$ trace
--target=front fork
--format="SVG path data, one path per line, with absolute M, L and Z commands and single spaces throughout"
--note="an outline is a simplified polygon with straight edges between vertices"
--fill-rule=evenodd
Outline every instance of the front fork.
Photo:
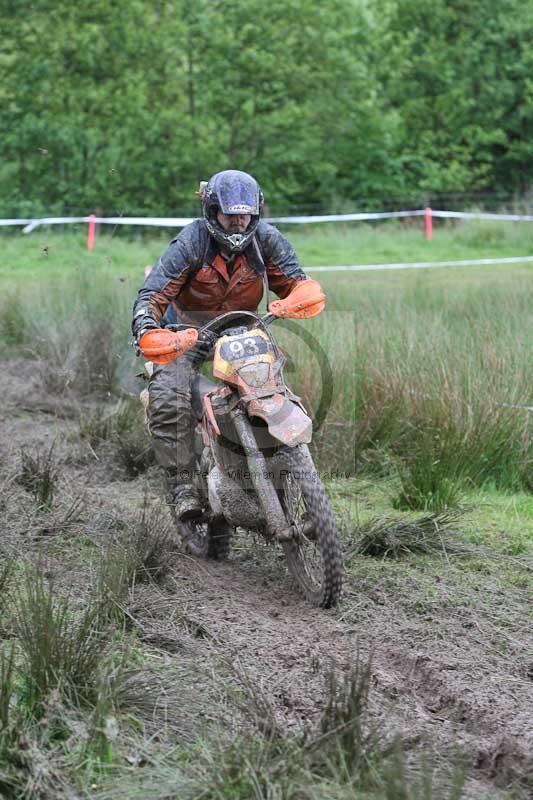
M 288 524 L 273 483 L 268 474 L 266 460 L 257 445 L 253 431 L 243 410 L 238 407 L 230 412 L 232 420 L 246 456 L 252 482 L 267 522 L 267 533 L 278 541 L 286 541 L 292 538 L 292 532 Z

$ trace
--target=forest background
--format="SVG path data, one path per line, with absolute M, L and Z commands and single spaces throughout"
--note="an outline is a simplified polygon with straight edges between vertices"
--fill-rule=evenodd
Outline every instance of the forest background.
M 196 184 L 221 168 L 240 168 L 252 172 L 266 189 L 269 211 L 335 211 L 403 207 L 431 202 L 436 206 L 502 208 L 531 193 L 533 165 L 533 0 L 435 0 L 430 5 L 413 0 L 241 0 L 126 0 L 118 5 L 106 0 L 77 5 L 65 0 L 2 0 L 0 35 L 0 217 L 63 213 L 163 214 L 196 212 Z

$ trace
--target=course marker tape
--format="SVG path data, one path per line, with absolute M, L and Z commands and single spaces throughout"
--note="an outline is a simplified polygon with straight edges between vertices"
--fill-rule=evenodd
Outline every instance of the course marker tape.
M 267 222 L 294 224 L 310 224 L 326 222 L 344 222 L 396 218 L 419 217 L 425 216 L 427 226 L 431 217 L 467 219 L 479 219 L 501 221 L 533 221 L 533 214 L 501 214 L 485 212 L 466 212 L 428 209 L 376 212 L 366 212 L 345 214 L 281 216 L 267 218 Z M 0 219 L 0 226 L 24 226 L 23 233 L 29 233 L 41 225 L 47 225 L 77 223 L 88 223 L 92 217 L 95 223 L 117 225 L 138 225 L 168 227 L 182 227 L 193 221 L 195 217 L 180 218 L 168 217 L 98 217 L 91 215 L 76 217 L 58 217 L 6 219 Z
M 369 271 L 403 269 L 415 269 L 439 267 L 467 266 L 499 264 L 505 264 L 526 263 L 533 262 L 533 256 L 525 256 L 523 257 L 510 257 L 479 259 L 470 259 L 443 261 L 421 262 L 413 262 L 382 264 L 368 264 L 332 266 L 326 266 L 304 267 L 305 272 L 326 272 L 343 271 L 347 272 L 358 271 Z

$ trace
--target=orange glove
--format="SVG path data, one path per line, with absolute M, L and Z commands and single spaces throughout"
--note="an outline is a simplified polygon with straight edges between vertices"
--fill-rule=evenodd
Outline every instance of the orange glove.
M 153 328 L 141 335 L 139 342 L 139 348 L 143 356 L 148 360 L 158 364 L 165 364 L 170 363 L 190 350 L 196 343 L 198 336 L 198 331 L 192 328 L 177 332 L 171 331 L 164 328 Z
M 319 282 L 312 279 L 299 281 L 286 298 L 272 302 L 267 309 L 278 318 L 308 318 L 318 315 L 325 308 L 325 296 Z

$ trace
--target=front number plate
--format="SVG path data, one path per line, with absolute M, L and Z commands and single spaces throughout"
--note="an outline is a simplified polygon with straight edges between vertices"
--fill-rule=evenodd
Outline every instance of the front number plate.
M 220 350 L 220 354 L 221 358 L 228 362 L 233 362 L 252 357 L 252 356 L 266 354 L 269 350 L 268 342 L 263 337 L 250 335 L 251 336 L 236 337 L 222 343 Z

